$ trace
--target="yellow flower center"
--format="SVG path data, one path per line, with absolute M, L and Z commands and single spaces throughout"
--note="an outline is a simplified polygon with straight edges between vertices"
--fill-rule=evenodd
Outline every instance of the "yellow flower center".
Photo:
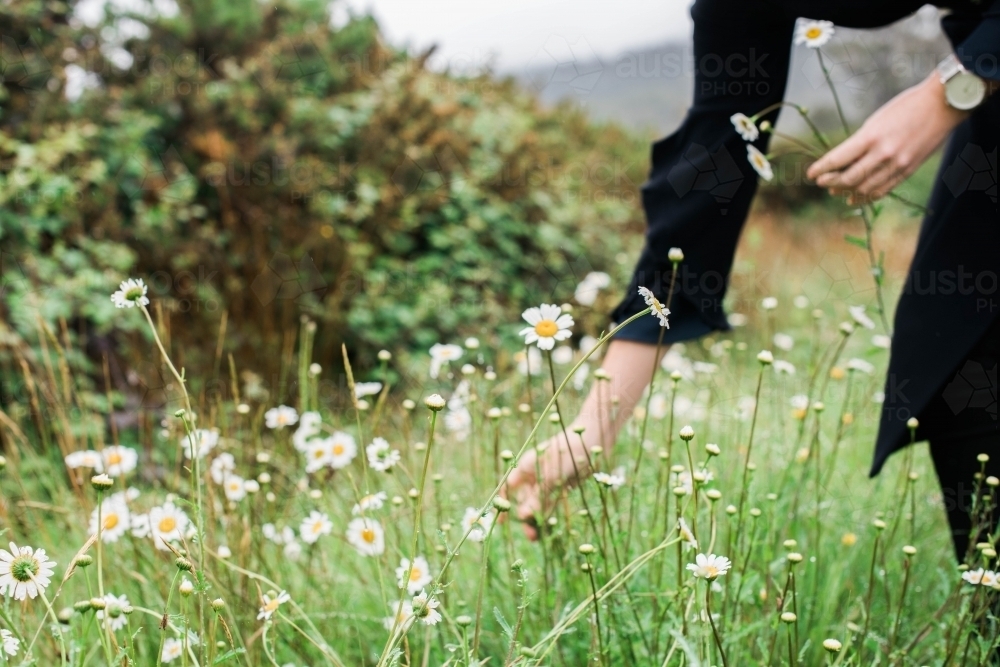
M 376 536 L 374 530 L 370 528 L 366 528 L 361 531 L 361 536 L 364 541 L 370 544 L 374 543 Z
M 317 522 L 312 525 L 311 531 L 312 529 L 312 533 L 317 534 L 321 532 L 323 527 L 321 523 Z
M 422 576 L 422 571 L 414 565 L 411 570 L 410 577 L 410 581 L 418 581 Z
M 558 331 L 558 326 L 555 321 L 549 320 L 543 320 L 535 325 L 535 332 L 541 337 L 553 337 Z
M 345 450 L 344 446 L 340 444 L 337 444 L 333 446 L 333 453 L 338 456 L 343 454 Z
M 107 456 L 109 466 L 117 465 L 117 464 L 121 463 L 122 459 L 121 455 L 117 453 L 112 453 Z
M 718 577 L 719 571 L 715 566 L 710 565 L 705 567 L 706 578 L 711 579 Z
M 814 40 L 819 38 L 822 34 L 822 30 L 818 27 L 810 27 L 806 32 L 806 37 L 810 40 Z
M 158 529 L 160 532 L 167 533 L 173 531 L 176 527 L 177 523 L 175 518 L 167 516 L 161 519 L 158 524 Z
M 115 528 L 119 522 L 119 518 L 117 514 L 111 513 L 104 517 L 103 524 L 104 530 L 109 530 Z
M 273 599 L 266 602 L 264 606 L 264 610 L 268 612 L 273 612 L 279 607 L 280 603 L 277 599 Z

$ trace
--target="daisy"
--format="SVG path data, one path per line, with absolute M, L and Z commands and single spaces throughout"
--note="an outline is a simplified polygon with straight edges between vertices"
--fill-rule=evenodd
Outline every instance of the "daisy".
M 219 440 L 219 432 L 215 429 L 196 429 L 189 435 L 183 436 L 180 442 L 185 458 L 192 459 L 192 440 L 197 451 L 198 458 L 204 458 L 211 450 L 215 448 Z
M 131 516 L 130 523 L 130 528 L 133 536 L 142 539 L 149 537 L 152 531 L 148 514 L 142 513 L 144 514 L 135 514 Z
M 820 20 L 801 19 L 796 26 L 794 41 L 796 45 L 804 44 L 810 48 L 818 48 L 826 44 L 832 37 L 835 31 L 833 22 Z
M 537 375 L 542 372 L 542 356 L 540 351 L 535 347 L 531 347 L 526 350 L 520 350 L 513 356 L 517 363 L 518 371 L 521 375 L 528 375 L 529 371 L 531 375 Z
M 281 604 L 286 603 L 290 601 L 290 596 L 284 589 L 276 595 L 272 593 L 262 595 L 262 605 L 259 610 L 257 620 L 268 620 L 277 611 Z
M 962 579 L 968 583 L 974 585 L 978 585 L 982 582 L 985 572 L 982 567 L 981 569 L 965 571 L 962 575 Z
M 599 291 L 608 287 L 611 281 L 609 274 L 602 272 L 589 272 L 576 288 L 574 294 L 574 299 L 583 306 L 592 306 L 596 300 Z
M 666 395 L 660 393 L 655 393 L 649 400 L 649 416 L 658 420 L 665 418 L 669 411 L 670 407 L 670 402 Z
M 891 339 L 888 335 L 877 334 L 873 335 L 871 341 L 873 346 L 882 349 L 889 349 L 891 345 Z
M 332 445 L 331 438 L 326 438 L 322 439 L 317 439 L 310 442 L 306 451 L 306 473 L 313 473 L 330 465 L 332 458 Z
M 34 549 L 29 546 L 17 547 L 15 543 L 9 542 L 10 552 L 0 549 L 0 595 L 5 594 L 17 600 L 33 599 L 49 585 L 56 563 L 49 560 L 44 549 Z
M 859 305 L 857 306 L 849 306 L 849 311 L 852 318 L 859 325 L 870 330 L 876 327 L 875 323 L 866 313 L 866 309 L 864 305 Z
M 653 294 L 647 287 L 639 287 L 638 292 L 643 298 L 647 306 L 651 307 L 651 315 L 659 320 L 661 326 L 669 329 L 668 317 L 670 312 Z
M 300 531 L 301 540 L 309 544 L 314 544 L 321 536 L 328 535 L 332 532 L 333 525 L 326 514 L 316 511 L 312 511 L 308 517 L 301 522 Z
M 0 629 L 0 641 L 2 641 L 2 649 L 8 656 L 14 656 L 18 653 L 20 646 L 20 640 L 13 636 L 13 635 L 8 629 Z
M 441 367 L 449 362 L 457 360 L 463 355 L 464 351 L 461 346 L 453 344 L 445 344 L 437 343 L 430 348 L 431 362 L 429 374 L 432 379 L 437 379 L 440 373 Z
M 981 585 L 991 588 L 995 587 L 1000 579 L 998 579 L 998 574 L 993 571 L 985 570 L 981 578 Z
M 122 610 L 129 606 L 130 603 L 125 595 L 117 596 L 108 592 L 104 597 L 105 609 L 96 611 L 96 618 L 103 621 L 107 615 L 107 625 L 113 631 L 117 631 L 126 626 L 127 622 L 127 618 Z
M 113 477 L 117 477 L 135 470 L 138 459 L 138 454 L 134 449 L 121 446 L 110 446 L 103 449 L 101 453 L 104 471 Z
M 189 520 L 186 514 L 172 503 L 168 501 L 164 505 L 152 508 L 148 514 L 149 529 L 154 541 L 155 546 L 160 550 L 169 550 L 165 543 L 182 540 L 188 527 Z
M 285 545 L 283 549 L 283 556 L 290 561 L 297 561 L 301 556 L 303 549 L 300 543 L 296 540 L 292 540 Z
M 306 451 L 311 441 L 321 434 L 321 427 L 322 423 L 320 414 L 314 411 L 310 411 L 302 414 L 298 422 L 299 426 L 293 435 L 292 440 L 295 449 L 302 452 Z
M 101 519 L 101 542 L 112 543 L 120 539 L 131 526 L 130 512 L 122 494 L 116 494 L 102 501 L 100 508 Z M 96 534 L 98 529 L 98 508 L 95 508 L 91 515 L 89 528 L 90 534 Z
M 365 397 L 380 394 L 383 384 L 379 382 L 361 382 L 355 384 L 355 397 L 359 399 Z
M 850 370 L 859 371 L 869 375 L 873 374 L 875 369 L 874 365 L 864 360 L 857 358 L 852 358 L 847 363 L 847 368 Z
M 400 566 L 396 568 L 397 585 L 402 588 L 406 582 L 407 591 L 410 595 L 414 595 L 418 592 L 422 590 L 432 582 L 433 578 L 429 571 L 429 564 L 425 558 L 419 556 L 414 559 L 412 567 L 409 559 L 405 558 L 401 559 Z M 407 582 L 407 572 L 409 574 Z
M 471 414 L 460 401 L 453 402 L 449 402 L 449 409 L 444 416 L 444 423 L 447 430 L 451 433 L 455 434 L 458 439 L 464 441 L 469 436 L 472 425 L 472 418 Z
M 134 279 L 130 278 L 120 283 L 118 291 L 114 292 L 111 296 L 111 300 L 117 308 L 132 308 L 137 305 L 141 306 L 145 306 L 149 304 L 149 300 L 146 295 L 148 290 L 142 279 Z
M 747 143 L 747 154 L 749 162 L 757 173 L 766 181 L 771 181 L 773 178 L 773 171 L 770 163 L 765 155 L 753 145 Z
M 794 338 L 788 334 L 782 333 L 776 333 L 773 337 L 774 346 L 783 351 L 790 351 L 794 346 Z
M 245 498 L 247 491 L 246 481 L 242 477 L 235 475 L 228 475 L 223 484 L 224 493 L 228 501 L 237 502 Z
M 381 509 L 387 497 L 386 492 L 379 492 L 363 496 L 360 500 L 352 509 L 352 513 L 356 515 L 373 510 Z
M 359 518 L 351 520 L 347 528 L 347 541 L 363 556 L 380 556 L 385 549 L 383 528 L 378 522 L 368 518 Z
M 167 638 L 164 642 L 161 657 L 161 662 L 168 663 L 182 656 L 184 649 L 183 643 L 180 639 L 174 638 Z
M 336 432 L 328 439 L 331 456 L 329 466 L 335 469 L 340 469 L 345 467 L 351 463 L 357 453 L 357 447 L 354 439 L 350 434 L 343 432 Z
M 385 439 L 380 437 L 375 437 L 372 443 L 366 447 L 367 459 L 372 469 L 383 472 L 389 470 L 402 459 L 398 450 L 393 450 Z
M 553 349 L 552 356 L 553 362 L 558 365 L 564 365 L 572 362 L 574 354 L 573 348 L 567 345 L 563 345 Z
M 695 563 L 687 564 L 687 569 L 692 572 L 695 577 L 712 581 L 721 576 L 726 574 L 731 566 L 731 561 L 727 558 L 723 556 L 697 554 Z
M 561 306 L 549 304 L 543 304 L 539 307 L 528 308 L 521 316 L 530 326 L 523 329 L 518 334 L 525 337 L 525 343 L 529 345 L 537 342 L 537 348 L 544 350 L 551 350 L 555 346 L 555 342 L 565 340 L 571 337 L 572 333 L 570 329 L 574 324 L 573 318 L 568 314 L 562 314 Z
M 394 614 L 383 619 L 383 624 L 386 629 L 391 631 L 395 627 L 401 632 L 405 632 L 413 618 L 413 609 L 410 601 L 397 601 L 394 605 Z
M 442 619 L 442 615 L 437 610 L 439 606 L 439 601 L 435 598 L 428 595 L 424 590 L 418 595 L 414 596 L 411 603 L 414 616 L 419 619 L 421 623 L 430 626 L 437 625 Z
M 221 453 L 213 460 L 210 466 L 210 475 L 213 481 L 217 484 L 222 484 L 228 475 L 235 471 L 235 459 L 231 453 Z
M 482 516 L 478 509 L 470 507 L 466 509 L 462 522 L 463 529 L 469 533 L 468 540 L 475 542 L 483 542 L 491 528 L 494 520 L 494 515 L 492 511 Z
M 600 472 L 598 472 L 593 475 L 594 480 L 603 486 L 611 490 L 616 490 L 623 486 L 625 482 L 624 476 L 619 474 Z
M 757 140 L 759 136 L 759 131 L 753 119 L 741 113 L 735 113 L 730 119 L 737 132 L 745 141 L 750 142 Z
M 271 429 L 281 429 L 285 427 L 294 425 L 298 420 L 298 415 L 295 409 L 284 405 L 279 406 L 265 411 L 265 425 Z
M 65 457 L 65 464 L 69 469 L 90 468 L 97 472 L 103 472 L 103 458 L 100 453 L 92 450 L 84 450 L 71 453 Z
M 696 550 L 698 549 L 698 545 L 697 540 L 684 519 L 680 518 L 678 522 L 678 530 L 683 542 L 684 546 Z
M 795 375 L 796 369 L 792 363 L 784 360 L 774 360 L 773 367 L 776 373 L 791 375 Z

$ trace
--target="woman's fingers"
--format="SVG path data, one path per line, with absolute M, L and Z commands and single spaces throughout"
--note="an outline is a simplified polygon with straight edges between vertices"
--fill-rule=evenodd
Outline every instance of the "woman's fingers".
M 828 152 L 810 166 L 806 175 L 821 185 L 820 178 L 825 174 L 842 171 L 857 160 L 868 151 L 869 141 L 863 132 L 859 132 Z

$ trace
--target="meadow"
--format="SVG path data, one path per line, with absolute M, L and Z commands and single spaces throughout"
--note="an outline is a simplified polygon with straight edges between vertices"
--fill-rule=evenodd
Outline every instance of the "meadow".
M 0 552 L 2 664 L 19 665 L 724 665 L 977 665 L 997 642 L 996 620 L 987 610 L 995 585 L 993 545 L 979 544 L 979 562 L 955 566 L 935 477 L 922 444 L 894 456 L 878 479 L 867 478 L 888 350 L 872 314 L 870 280 L 839 245 L 848 276 L 831 275 L 822 289 L 801 265 L 823 266 L 838 228 L 781 239 L 765 214 L 756 218 L 741 247 L 732 297 L 733 332 L 671 347 L 618 441 L 588 452 L 594 476 L 556 490 L 543 505 L 541 541 L 528 542 L 501 492 L 506 475 L 522 454 L 562 430 L 591 382 L 615 390 L 597 371 L 602 349 L 613 332 L 590 330 L 599 319 L 586 316 L 613 295 L 599 273 L 585 278 L 561 310 L 575 317 L 571 335 L 548 352 L 516 335 L 525 324 L 437 345 L 426 354 L 400 357 L 385 349 L 376 365 L 354 375 L 346 347 L 343 369 L 322 369 L 310 359 L 318 327 L 306 318 L 299 327 L 290 401 L 276 406 L 251 369 L 222 362 L 223 391 L 189 391 L 201 369 L 173 367 L 167 334 L 138 282 L 121 285 L 117 317 L 146 322 L 148 354 L 164 370 L 166 403 L 148 411 L 158 428 L 73 429 L 76 420 L 105 423 L 105 415 L 78 402 L 60 336 L 50 336 L 46 357 L 24 362 L 32 411 L 3 417 L 7 448 L 0 473 L 0 524 L 9 552 Z M 902 247 L 912 242 L 912 226 L 886 232 Z

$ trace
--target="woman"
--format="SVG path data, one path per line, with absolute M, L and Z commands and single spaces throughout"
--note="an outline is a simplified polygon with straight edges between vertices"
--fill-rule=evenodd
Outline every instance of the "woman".
M 818 185 L 857 201 L 878 200 L 914 171 L 950 136 L 906 285 L 897 308 L 883 409 L 871 476 L 879 472 L 888 456 L 911 441 L 907 420 L 918 417 L 917 440 L 928 439 L 944 494 L 959 559 L 965 556 L 970 540 L 967 508 L 979 452 L 991 453 L 987 474 L 1000 474 L 996 412 L 996 367 L 1000 334 L 997 276 L 1000 271 L 1000 217 L 997 213 L 997 148 L 1000 131 L 1000 39 L 1000 0 L 955 0 L 942 22 L 955 55 L 919 84 L 895 97 L 872 115 L 859 131 L 813 164 L 807 173 Z M 667 249 L 680 246 L 686 255 L 671 303 L 672 317 L 665 344 L 729 328 L 721 305 L 738 238 L 756 188 L 756 175 L 745 158 L 744 142 L 729 120 L 734 113 L 753 114 L 783 100 L 797 17 L 804 16 L 858 29 L 883 26 L 916 11 L 923 2 L 747 0 L 696 0 L 692 8 L 696 73 L 693 105 L 678 131 L 653 145 L 651 175 L 641 192 L 648 225 L 646 244 L 624 299 L 611 316 L 618 323 L 646 307 L 636 289 L 646 285 L 665 303 L 671 269 Z M 642 393 L 656 360 L 657 322 L 652 318 L 641 318 L 619 333 L 609 346 L 602 366 L 611 378 L 611 391 L 591 391 L 573 425 L 582 428 L 585 447 L 612 441 Z M 559 452 L 570 445 L 561 437 L 553 440 L 540 461 L 543 483 L 538 485 L 534 452 L 524 456 L 510 478 L 509 486 L 530 537 L 541 493 L 572 474 L 572 459 L 586 461 L 576 441 L 574 458 Z M 728 201 L 723 207 L 707 192 L 683 186 L 689 173 L 728 169 Z M 992 382 L 992 408 L 962 398 L 968 393 L 960 381 L 977 368 Z M 616 424 L 598 417 L 610 414 L 609 397 L 618 397 Z M 763 132 L 753 144 L 766 154 L 769 134 Z M 764 117 L 774 123 L 777 111 Z

